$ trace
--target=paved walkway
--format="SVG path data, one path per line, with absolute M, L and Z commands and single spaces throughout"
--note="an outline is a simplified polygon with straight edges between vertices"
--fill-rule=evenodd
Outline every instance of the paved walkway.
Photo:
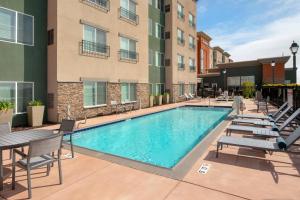
M 99 159 L 83 155 L 77 153 L 75 159 L 64 159 L 62 163 L 64 181 L 63 185 L 58 185 L 58 173 L 56 164 L 51 170 L 50 176 L 46 177 L 45 174 L 46 169 L 35 170 L 33 177 L 33 199 L 69 199 L 76 200 L 91 199 L 108 200 L 115 199 L 128 200 L 133 199 L 142 200 L 146 199 L 165 200 L 179 200 L 212 199 L 221 200 L 226 199 L 230 200 L 239 199 L 294 199 L 296 200 L 300 198 L 300 155 L 281 153 L 275 153 L 271 156 L 260 151 L 256 151 L 239 148 L 226 147 L 222 150 L 218 159 L 215 158 L 216 140 L 207 150 L 195 163 L 183 180 L 180 181 L 148 173 Z M 26 182 L 26 177 L 24 171 L 17 171 L 17 183 L 15 191 L 10 190 L 10 179 L 6 180 L 5 189 L 0 196 L 10 199 L 23 199 L 27 197 Z M 102 117 L 88 120 L 87 126 L 109 121 L 142 114 L 181 105 L 182 104 L 169 105 L 136 111 L 129 113 Z M 200 167 L 203 163 L 210 164 L 210 168 L 207 174 L 204 175 L 197 172 Z M 247 112 L 254 112 L 256 108 L 254 104 L 251 100 L 246 100 Z M 210 104 L 207 100 L 188 102 L 193 104 L 204 105 Z M 222 103 L 210 102 L 211 104 L 226 105 L 230 105 L 232 103 Z M 6 161 L 8 169 L 10 161 L 7 159 Z M 5 159 L 8 158 L 8 152 L 5 152 Z M 45 127 L 51 129 L 57 126 Z M 69 152 L 65 149 L 64 153 Z M 223 135 L 224 131 L 219 134 Z

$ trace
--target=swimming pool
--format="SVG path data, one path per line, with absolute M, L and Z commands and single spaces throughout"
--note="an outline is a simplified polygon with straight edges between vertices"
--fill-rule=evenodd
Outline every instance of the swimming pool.
M 115 123 L 100 126 L 76 132 L 73 138 L 73 144 L 77 146 L 134 160 L 165 168 L 172 168 L 197 144 L 214 128 L 227 117 L 231 109 L 227 108 L 213 108 L 187 106 L 169 110 Z

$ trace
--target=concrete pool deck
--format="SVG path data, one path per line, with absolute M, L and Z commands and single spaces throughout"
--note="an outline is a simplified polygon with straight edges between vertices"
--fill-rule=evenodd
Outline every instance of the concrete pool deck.
M 33 171 L 34 174 L 32 182 L 33 192 L 33 199 L 129 199 L 163 199 L 216 199 L 220 200 L 225 199 L 299 199 L 300 195 L 300 155 L 296 153 L 274 153 L 272 156 L 261 151 L 256 151 L 243 148 L 230 147 L 226 147 L 221 151 L 218 159 L 215 158 L 216 142 L 216 138 L 204 153 L 197 158 L 195 162 L 181 180 L 177 180 L 135 169 L 130 167 L 105 160 L 77 153 L 74 159 L 64 159 L 62 163 L 64 181 L 62 185 L 58 185 L 58 175 L 57 164 L 52 168 L 49 177 L 45 176 L 45 168 Z M 197 105 L 203 105 L 207 106 L 210 103 L 206 100 L 188 102 L 157 107 L 121 114 L 89 119 L 87 124 L 81 127 L 95 125 L 101 123 L 112 121 L 188 104 Z M 27 195 L 26 174 L 22 171 L 17 171 L 17 183 L 15 192 L 10 189 L 11 184 L 8 178 L 5 183 L 5 189 L 0 193 L 2 198 L 13 199 L 26 199 Z M 256 107 L 252 100 L 246 100 L 247 113 L 256 113 Z M 209 164 L 211 169 L 205 174 L 199 174 L 198 170 L 202 164 Z M 8 151 L 4 151 L 4 156 L 7 169 L 10 169 L 8 157 Z M 210 102 L 215 105 L 230 106 L 232 102 Z M 224 135 L 225 126 L 218 134 Z M 56 126 L 44 127 L 50 129 L 58 128 Z M 298 145 L 294 150 L 300 152 Z M 64 149 L 64 154 L 69 152 Z M 236 136 L 241 137 L 238 133 Z

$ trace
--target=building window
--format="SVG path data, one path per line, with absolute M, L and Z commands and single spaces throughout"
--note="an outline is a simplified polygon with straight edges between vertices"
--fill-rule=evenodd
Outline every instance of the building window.
M 11 81 L 7 82 L 1 82 L 0 80 L 0 101 L 7 101 L 11 102 L 14 106 L 14 113 L 16 114 L 25 113 L 27 108 L 28 103 L 34 99 L 34 83 L 30 82 L 15 82 Z
M 110 9 L 109 8 L 109 0 L 85 0 L 93 4 L 98 7 L 103 8 L 106 10 Z
M 92 107 L 104 105 L 106 104 L 106 83 L 102 82 L 92 81 L 84 81 L 84 107 Z
M 155 52 L 155 66 L 159 67 L 163 67 L 164 65 L 164 54 L 160 52 Z
M 131 102 L 136 101 L 136 83 L 122 83 L 121 86 L 121 99 L 122 103 Z
M 154 0 L 148 0 L 148 4 L 151 5 L 152 5 L 152 1 Z
M 233 77 L 227 77 L 227 85 L 230 86 L 235 87 L 239 87 L 240 85 L 240 80 L 241 82 L 240 76 L 237 76 Z
M 244 82 L 248 82 L 255 83 L 255 76 L 241 76 L 241 86 Z
M 190 35 L 189 36 L 189 48 L 195 50 L 196 45 L 195 44 L 195 38 Z
M 189 93 L 193 95 L 195 94 L 196 90 L 196 85 L 194 84 L 190 84 L 189 87 Z
M 120 17 L 123 18 L 127 19 L 137 24 L 138 22 L 138 15 L 136 13 L 136 2 L 133 0 L 119 0 L 121 1 L 120 4 L 121 4 L 120 11 Z
M 185 67 L 184 62 L 184 56 L 178 54 L 178 69 L 180 70 L 184 70 Z
M 84 31 L 82 45 L 82 49 L 83 53 L 90 53 L 103 54 L 108 55 L 109 51 L 109 46 L 106 45 L 107 41 L 106 31 L 101 30 L 98 28 L 93 27 L 88 25 L 84 25 Z
M 178 91 L 179 96 L 183 96 L 185 92 L 184 89 L 184 84 L 179 84 L 179 93 Z
M 179 2 L 177 5 L 177 9 L 178 19 L 183 20 L 184 20 L 185 17 L 184 12 L 184 8 Z
M 152 49 L 149 49 L 149 55 L 147 56 L 149 56 L 148 60 L 148 64 L 150 65 L 154 65 L 154 53 Z
M 181 29 L 177 29 L 177 38 L 178 44 L 183 45 L 184 45 L 185 42 L 184 37 L 184 33 Z
M 136 51 L 136 41 L 125 37 L 120 37 L 120 60 L 126 60 L 137 61 L 137 57 L 138 55 Z
M 152 83 L 154 84 L 150 84 L 150 91 L 151 95 L 154 95 L 155 96 L 164 94 L 165 90 L 165 87 L 163 83 Z
M 156 23 L 155 36 L 157 37 L 155 38 L 164 39 L 164 26 L 160 25 L 162 24 Z
M 164 10 L 164 0 L 154 0 L 155 4 L 154 3 L 155 7 L 156 8 L 162 11 Z
M 25 14 L 15 11 L 0 7 L 0 40 L 2 41 L 33 46 L 34 44 L 34 17 L 30 15 Z
M 194 28 L 196 27 L 195 16 L 190 13 L 189 14 L 189 25 Z
M 195 65 L 195 59 L 191 58 L 189 58 L 189 67 L 191 72 L 194 72 L 196 68 Z
M 200 49 L 200 73 L 204 73 L 204 50 L 202 49 Z
M 148 20 L 148 31 L 149 35 L 152 35 L 153 31 L 152 27 L 153 25 L 152 19 L 150 17 Z

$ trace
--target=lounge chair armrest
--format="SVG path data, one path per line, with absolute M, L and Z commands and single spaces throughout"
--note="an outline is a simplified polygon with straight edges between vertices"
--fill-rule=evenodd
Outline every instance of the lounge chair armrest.
M 27 155 L 23 152 L 17 149 L 13 149 L 13 153 L 15 154 L 15 153 L 23 157 L 27 157 Z

